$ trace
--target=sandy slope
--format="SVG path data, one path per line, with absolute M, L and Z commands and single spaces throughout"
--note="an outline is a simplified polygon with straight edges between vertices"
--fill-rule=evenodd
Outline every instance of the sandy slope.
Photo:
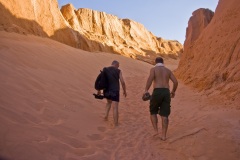
M 163 142 L 158 138 L 151 137 L 153 130 L 149 119 L 148 102 L 142 102 L 141 97 L 151 65 L 142 62 L 116 55 L 104 53 L 91 53 L 75 49 L 65 45 L 48 39 L 31 36 L 24 36 L 12 33 L 0 32 L 0 133 L 0 154 L 2 158 L 22 160 L 117 160 L 171 160 L 175 159 L 182 160 L 223 160 L 227 159 L 236 160 L 240 159 L 240 111 L 232 102 L 218 103 L 207 97 L 180 83 L 176 96 L 172 101 L 172 111 L 167 141 Z M 101 68 L 111 63 L 115 59 L 119 60 L 121 69 L 127 84 L 128 98 L 121 97 L 120 110 L 120 127 L 113 129 L 112 124 L 112 113 L 108 122 L 102 120 L 105 102 L 100 100 L 95 100 L 92 95 L 94 91 L 93 84 L 96 76 Z M 178 61 L 166 61 L 166 65 L 172 69 L 176 69 Z

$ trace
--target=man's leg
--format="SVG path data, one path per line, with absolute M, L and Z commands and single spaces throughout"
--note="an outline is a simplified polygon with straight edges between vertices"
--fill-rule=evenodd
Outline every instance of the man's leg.
M 166 140 L 166 136 L 168 127 L 169 121 L 168 117 L 161 116 L 162 120 L 162 138 L 161 139 L 165 141 Z
M 114 101 L 112 102 L 113 104 L 113 111 L 114 125 L 117 126 L 118 126 L 118 120 L 119 116 L 118 111 L 118 106 L 119 102 Z
M 152 136 L 156 136 L 158 133 L 158 121 L 157 114 L 154 114 L 150 115 L 150 118 L 155 132 L 156 133 Z
M 108 118 L 109 112 L 111 108 L 112 101 L 107 99 L 106 110 L 105 117 L 104 118 L 107 122 Z

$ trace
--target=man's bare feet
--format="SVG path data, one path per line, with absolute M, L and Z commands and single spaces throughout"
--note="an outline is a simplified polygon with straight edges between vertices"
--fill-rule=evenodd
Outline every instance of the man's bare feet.
M 116 125 L 115 124 L 111 122 L 110 125 L 112 130 L 113 129 L 120 127 L 119 126 L 119 125 L 120 124 Z

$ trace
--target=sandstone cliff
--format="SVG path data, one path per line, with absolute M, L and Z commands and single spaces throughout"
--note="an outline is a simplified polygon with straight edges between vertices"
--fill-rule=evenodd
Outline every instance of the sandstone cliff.
M 227 97 L 227 99 L 239 99 L 240 91 L 240 4 L 238 0 L 220 0 L 215 12 L 214 17 L 212 12 L 206 9 L 202 9 L 195 11 L 189 21 L 186 36 L 186 40 L 184 43 L 184 52 L 182 55 L 176 74 L 180 78 L 185 82 L 195 87 L 201 91 L 204 90 L 209 94 L 214 93 L 214 94 L 219 93 Z
M 28 0 L 22 1 L 12 0 L 10 1 L 0 0 L 0 12 L 2 16 L 0 18 L 0 30 L 4 30 L 10 32 L 15 32 L 23 34 L 32 34 L 44 37 L 48 37 L 76 48 L 79 48 L 88 51 L 99 51 L 110 52 L 119 54 L 149 62 L 152 62 L 156 55 L 161 54 L 165 56 L 174 58 L 178 57 L 178 54 L 182 52 L 182 45 L 176 41 L 170 41 L 155 37 L 152 33 L 146 30 L 144 26 L 136 22 L 126 19 L 119 19 L 118 17 L 102 12 L 95 11 L 88 9 L 83 9 L 75 10 L 72 5 L 66 5 L 61 9 L 62 13 L 59 11 L 57 0 L 47 1 L 49 0 Z
M 4 0 L 0 0 L 0 12 L 2 16 L 0 16 L 0 30 L 4 30 L 10 32 L 14 32 L 24 34 L 32 34 L 38 36 L 44 37 L 48 37 L 58 41 L 76 48 L 80 48 L 85 50 L 89 49 L 88 43 L 89 41 L 82 35 L 72 29 L 65 20 L 61 14 L 60 9 L 59 11 L 57 0 L 26 0 L 22 1 L 14 0 L 8 1 Z
M 193 44 L 195 40 L 197 40 L 202 31 L 205 29 L 210 22 L 214 15 L 214 12 L 208 9 L 202 9 L 202 8 L 197 10 L 192 13 L 192 17 L 190 17 L 188 24 L 188 26 L 186 30 L 186 39 L 184 43 L 184 48 L 190 48 L 192 44 Z
M 164 40 L 155 36 L 150 32 L 141 24 L 137 22 L 127 19 L 120 19 L 113 15 L 107 14 L 104 12 L 100 12 L 89 9 L 82 8 L 77 10 L 70 4 L 62 6 L 61 11 L 66 20 L 73 29 L 81 33 L 91 40 L 96 41 L 108 46 L 112 47 L 114 52 L 122 54 L 126 56 L 145 60 L 149 57 L 151 59 L 158 54 L 164 55 L 170 55 L 173 57 L 177 57 L 182 51 L 182 45 L 176 41 L 172 41 Z M 96 50 L 100 50 L 99 46 L 92 46 L 92 49 Z

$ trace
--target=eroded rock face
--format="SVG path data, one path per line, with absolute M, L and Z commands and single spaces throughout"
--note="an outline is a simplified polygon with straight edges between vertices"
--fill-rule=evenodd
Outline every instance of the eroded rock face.
M 4 0 L 0 0 L 0 12 L 2 16 L 0 16 L 0 30 L 3 30 L 11 32 L 16 32 L 22 34 L 31 34 L 43 37 L 48 37 L 58 41 L 77 48 L 87 48 L 83 44 L 87 43 L 85 38 L 78 33 L 73 31 L 65 20 L 62 16 L 58 6 L 57 0 L 26 0 L 22 1 L 14 0 L 8 1 Z
M 14 0 L 8 1 L 4 0 L 0 0 L 0 12 L 2 16 L 0 16 L 0 30 L 4 30 L 10 32 L 16 32 L 22 34 L 32 34 L 44 37 L 48 37 L 76 48 L 79 48 L 88 51 L 101 51 L 115 53 L 149 62 L 151 63 L 159 53 L 169 57 L 176 58 L 182 51 L 182 45 L 176 41 L 161 40 L 161 41 L 150 32 L 146 30 L 144 26 L 137 22 L 126 19 L 119 19 L 118 17 L 102 12 L 95 11 L 88 9 L 81 9 L 75 10 L 73 6 L 69 4 L 63 7 L 59 11 L 57 0 L 23 0 L 25 1 Z
M 197 10 L 192 13 L 192 17 L 190 17 L 188 24 L 188 26 L 186 30 L 186 39 L 184 43 L 184 47 L 187 48 L 188 48 L 193 44 L 195 40 L 197 40 L 201 33 L 207 26 L 211 21 L 214 15 L 214 12 L 208 9 L 204 9 L 202 8 Z
M 182 52 L 182 46 L 179 42 L 175 41 L 160 40 L 150 32 L 141 24 L 137 22 L 127 19 L 120 19 L 113 15 L 107 14 L 104 12 L 100 12 L 89 9 L 82 8 L 77 10 L 70 4 L 62 6 L 61 11 L 64 17 L 71 27 L 75 30 L 81 33 L 86 36 L 90 40 L 99 42 L 112 48 L 114 52 L 130 57 L 140 59 L 145 59 L 149 57 L 153 60 L 157 54 L 169 54 L 174 57 L 178 57 L 178 54 Z M 99 48 L 93 46 L 94 50 L 99 50 Z
M 207 10 L 199 10 L 195 12 L 189 21 L 186 40 L 184 44 L 184 52 L 181 58 L 179 66 L 176 73 L 178 77 L 182 79 L 185 82 L 195 87 L 201 91 L 206 89 L 208 93 L 216 94 L 217 92 L 232 100 L 239 99 L 240 91 L 240 20 L 240 6 L 238 0 L 220 0 L 215 13 L 212 19 L 211 18 L 212 13 Z M 208 21 L 210 23 L 206 25 Z

